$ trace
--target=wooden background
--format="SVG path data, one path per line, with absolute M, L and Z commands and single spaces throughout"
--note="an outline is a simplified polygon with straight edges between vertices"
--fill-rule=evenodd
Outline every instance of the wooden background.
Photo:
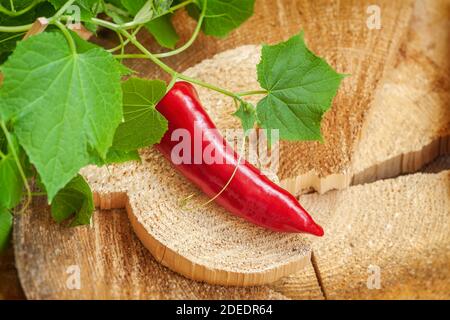
M 16 271 L 13 248 L 0 257 L 0 298 L 12 299 L 25 297 L 20 285 L 21 280 L 28 298 L 237 298 L 293 298 L 297 299 L 350 298 L 450 298 L 448 273 L 439 271 L 446 265 L 433 266 L 417 269 L 404 267 L 404 273 L 394 275 L 405 285 L 392 292 L 380 291 L 371 292 L 338 292 L 345 279 L 337 284 L 330 281 L 332 290 L 324 290 L 323 278 L 313 257 L 312 263 L 303 273 L 284 278 L 274 285 L 255 288 L 228 288 L 203 284 L 191 281 L 177 275 L 158 264 L 136 239 L 122 210 L 97 212 L 94 218 L 94 227 L 89 230 L 85 229 L 69 230 L 56 225 L 49 218 L 48 209 L 40 199 L 34 202 L 33 212 L 26 217 L 15 217 L 15 243 L 19 272 Z M 450 14 L 449 1 L 323 1 L 259 0 L 256 5 L 254 16 L 226 40 L 218 40 L 201 35 L 195 44 L 185 53 L 167 60 L 175 69 L 182 70 L 212 56 L 218 52 L 246 43 L 274 43 L 286 38 L 302 29 L 311 37 L 312 49 L 321 54 L 326 54 L 326 45 L 312 36 L 327 32 L 336 37 L 342 37 L 350 49 L 353 38 L 350 30 L 341 30 L 339 21 L 347 19 L 357 10 L 364 10 L 370 4 L 379 4 L 383 9 L 381 13 L 396 21 L 405 20 L 404 30 L 395 30 L 400 33 L 408 34 L 408 29 L 418 21 L 411 13 L 417 6 L 428 6 L 444 9 L 437 15 L 448 21 Z M 56 267 L 63 278 L 67 266 L 76 262 L 81 255 L 87 260 L 81 277 L 89 279 L 94 275 L 100 282 L 91 282 L 83 289 L 83 293 L 60 291 L 65 281 L 53 281 L 48 269 Z M 166 78 L 164 74 L 148 62 L 132 61 L 129 66 L 141 71 L 141 76 Z M 181 42 L 186 41 L 195 24 L 182 13 L 177 16 L 175 23 L 182 37 Z M 426 50 L 448 50 L 442 43 L 449 39 L 448 30 L 436 30 L 435 35 L 444 39 Z M 98 41 L 105 46 L 114 46 L 114 36 L 107 32 L 102 32 Z M 427 170 L 437 171 L 450 167 L 448 158 L 442 158 Z M 448 90 L 448 79 L 440 78 L 434 85 L 433 90 Z M 366 50 L 377 52 L 370 44 L 374 39 L 360 38 L 357 45 L 367 44 Z M 400 63 L 405 57 L 405 50 L 401 46 L 394 60 Z M 379 41 L 392 41 L 386 33 L 381 33 Z M 151 49 L 158 50 L 151 39 L 144 36 Z M 421 273 L 432 270 L 428 279 L 414 273 Z M 329 59 L 332 65 L 338 64 L 331 54 Z M 372 97 L 362 96 L 360 100 L 368 102 Z M 383 73 L 381 69 L 375 72 L 380 79 Z M 118 287 L 124 283 L 131 283 L 130 287 Z M 355 272 L 350 266 L 345 272 Z M 372 82 L 374 89 L 379 79 Z M 326 20 L 315 18 L 329 16 Z M 352 21 L 347 21 L 345 25 L 351 25 Z M 433 65 L 433 60 L 425 62 Z M 408 43 L 408 37 L 402 43 Z M 329 265 L 326 269 L 334 268 Z

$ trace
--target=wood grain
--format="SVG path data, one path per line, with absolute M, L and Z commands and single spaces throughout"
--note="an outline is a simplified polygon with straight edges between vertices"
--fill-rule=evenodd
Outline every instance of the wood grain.
M 327 299 L 351 299 L 357 297 L 365 299 L 376 299 L 407 298 L 446 299 L 450 298 L 450 269 L 448 268 L 450 259 L 450 170 L 436 174 L 425 174 L 419 173 L 352 187 L 339 192 L 335 191 L 322 195 L 304 195 L 303 200 L 305 207 L 319 213 L 318 219 L 326 229 L 326 235 L 314 244 L 314 255 Z M 372 276 L 379 271 L 380 277 L 380 287 L 373 286 Z
M 17 265 L 23 288 L 28 299 L 285 299 L 287 298 L 268 286 L 246 288 L 213 286 L 187 279 L 171 271 L 157 262 L 142 245 L 133 232 L 124 210 L 97 211 L 94 215 L 92 226 L 69 228 L 55 224 L 51 219 L 49 211 L 44 199 L 34 201 L 32 209 L 29 213 L 16 217 L 15 222 L 14 236 Z M 301 292 L 304 298 L 323 298 L 312 268 L 306 268 L 304 272 L 305 284 Z M 81 288 L 77 290 L 71 290 L 66 286 L 70 275 L 67 271 L 70 266 L 80 266 Z M 29 234 L 30 229 L 40 230 Z
M 393 68 L 388 71 L 378 88 L 371 108 L 364 125 L 359 143 L 352 161 L 353 183 L 358 184 L 396 176 L 400 174 L 415 172 L 440 155 L 450 153 L 450 64 L 448 57 L 450 50 L 450 0 L 416 1 L 407 36 L 400 48 Z
M 305 195 L 303 201 L 307 208 L 321 213 L 319 220 L 326 228 L 328 234 L 314 246 L 314 254 L 323 287 L 319 288 L 314 269 L 307 268 L 301 272 L 284 278 L 272 286 L 238 288 L 214 286 L 189 280 L 174 273 L 157 263 L 139 242 L 133 233 L 123 210 L 103 211 L 95 213 L 93 226 L 72 229 L 59 226 L 52 222 L 45 201 L 34 203 L 32 212 L 16 218 L 15 224 L 16 260 L 23 287 L 28 298 L 37 299 L 99 298 L 170 299 L 192 298 L 197 299 L 246 298 L 255 297 L 263 299 L 284 298 L 323 298 L 321 289 L 329 299 L 344 298 L 448 298 L 450 294 L 448 266 L 450 247 L 450 171 L 437 174 L 419 174 L 381 181 L 361 186 L 353 186 L 347 190 L 331 192 L 325 195 Z M 80 265 L 82 284 L 81 290 L 70 290 L 66 288 L 67 268 L 72 265 Z M 381 289 L 371 289 L 367 287 L 370 265 L 381 269 Z M 27 233 L 31 226 L 45 232 Z M 378 199 L 384 199 L 381 207 Z
M 94 224 L 101 224 L 95 228 L 69 229 L 55 225 L 49 218 L 48 207 L 42 202 L 35 202 L 30 215 L 19 219 L 32 219 L 29 223 L 41 224 L 40 230 L 50 230 L 51 235 L 47 237 L 47 232 L 40 232 L 36 241 L 30 236 L 30 242 L 24 241 L 23 246 L 15 249 L 23 252 L 18 259 L 20 266 L 23 284 L 29 298 L 38 299 L 44 298 L 57 299 L 100 297 L 93 292 L 88 292 L 96 282 L 102 284 L 103 298 L 131 298 L 135 297 L 150 298 L 205 298 L 216 299 L 220 297 L 240 297 L 238 293 L 232 292 L 232 289 L 205 285 L 205 294 L 190 290 L 170 293 L 174 288 L 200 286 L 195 282 L 185 279 L 158 264 L 132 234 L 130 225 L 123 210 L 99 211 L 95 213 Z M 270 288 L 292 299 L 322 299 L 323 295 L 316 279 L 312 265 L 302 271 L 282 279 Z M 425 274 L 411 282 L 413 276 L 418 273 L 416 269 L 411 269 L 408 261 L 405 274 L 397 271 L 398 280 L 404 285 L 391 288 L 389 298 L 436 297 L 436 290 L 432 286 L 436 280 L 427 281 Z M 20 285 L 14 261 L 12 249 L 0 257 L 0 299 L 20 299 L 25 297 Z M 82 291 L 74 292 L 66 288 L 65 283 L 68 276 L 63 268 L 59 267 L 59 272 L 53 272 L 60 265 L 69 265 L 74 263 L 72 257 L 77 257 L 78 264 L 90 266 L 90 271 L 84 273 L 83 282 L 90 283 L 90 287 L 83 286 Z M 94 252 L 100 253 L 100 260 L 119 260 L 118 264 L 104 263 L 93 268 L 97 263 L 92 261 L 92 254 L 81 249 L 78 239 L 83 239 L 85 232 L 89 234 L 88 243 L 95 247 Z M 439 172 L 450 168 L 450 157 L 441 157 L 424 169 L 428 172 Z M 345 298 L 365 298 L 366 292 L 346 292 Z M 95 230 L 100 228 L 110 234 L 113 229 L 116 235 L 113 242 L 101 232 Z M 359 284 L 368 278 L 367 270 L 360 270 Z M 384 298 L 385 291 L 376 291 L 372 298 Z M 37 283 L 33 275 L 40 274 L 44 280 Z M 107 284 L 97 280 L 109 275 Z M 123 294 L 111 288 L 127 288 Z M 122 271 L 122 264 L 133 270 Z M 40 243 L 39 250 L 30 249 Z M 328 295 L 334 296 L 332 289 L 328 289 Z M 34 252 L 31 260 L 29 251 Z M 23 225 L 19 220 L 16 224 Z M 83 259 L 90 263 L 79 261 Z M 136 278 L 131 282 L 130 277 Z M 52 254 L 59 251 L 58 255 Z M 419 273 L 423 272 L 423 267 Z

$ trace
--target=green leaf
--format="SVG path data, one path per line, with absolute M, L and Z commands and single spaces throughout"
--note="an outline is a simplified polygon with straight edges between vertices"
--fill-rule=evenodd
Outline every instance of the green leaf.
M 179 40 L 179 37 L 171 21 L 171 16 L 173 15 L 167 14 L 165 15 L 150 21 L 145 25 L 148 30 L 154 37 L 158 43 L 162 46 L 170 49 L 174 49 L 176 44 Z
M 8 149 L 7 151 L 7 140 L 5 135 L 4 134 L 3 130 L 0 130 L 0 151 L 4 153 L 7 153 Z
M 108 153 L 104 164 L 108 164 L 121 163 L 131 161 L 140 161 L 141 159 L 139 154 L 137 150 L 125 151 L 111 149 Z
M 115 134 L 113 145 L 116 150 L 130 151 L 152 145 L 159 142 L 168 128 L 167 120 L 155 109 L 157 102 L 165 95 L 166 87 L 164 82 L 157 80 L 147 80 L 136 78 L 132 78 L 122 83 L 123 97 L 123 108 L 124 122 L 120 124 Z
M 7 246 L 9 243 L 10 236 L 12 228 L 13 222 L 13 218 L 10 212 L 5 208 L 0 207 L 0 252 L 4 250 Z
M 241 103 L 238 109 L 233 115 L 239 118 L 241 121 L 242 126 L 245 132 L 252 129 L 256 120 L 256 114 L 255 109 L 253 105 L 247 102 L 241 102 Z
M 276 45 L 263 47 L 261 61 L 257 66 L 258 80 L 262 88 L 268 90 L 268 95 L 257 104 L 257 118 L 264 129 L 280 129 L 280 139 L 291 140 L 321 140 L 320 124 L 324 113 L 330 108 L 331 103 L 344 76 L 333 70 L 324 59 L 318 57 L 307 48 L 304 42 L 302 33 L 294 36 L 287 41 Z
M 77 48 L 77 52 L 80 53 L 84 53 L 89 50 L 97 48 L 98 49 L 102 50 L 103 48 L 91 42 L 85 40 L 78 36 L 75 32 L 71 31 L 70 31 L 72 38 L 73 38 Z M 116 67 L 120 73 L 121 76 L 125 76 L 130 75 L 135 71 L 127 67 L 118 61 L 119 60 L 114 59 L 114 62 Z
M 127 151 L 118 150 L 113 147 L 109 150 L 105 159 L 103 159 L 96 154 L 92 152 L 90 163 L 99 166 L 101 166 L 109 164 L 122 163 L 130 161 L 141 161 L 140 156 L 137 150 Z
M 121 9 L 125 9 L 122 3 L 122 0 L 106 0 L 103 2 L 109 3 L 116 7 L 117 8 Z
M 103 159 L 112 144 L 115 131 L 122 118 L 120 75 L 115 59 L 103 49 L 92 48 L 80 53 L 72 53 L 64 37 L 57 31 L 36 35 L 20 43 L 15 51 L 2 68 L 5 78 L 4 83 L 0 90 L 1 101 L 0 116 L 5 120 L 14 118 L 14 130 L 21 144 L 40 175 L 48 193 L 48 198 L 50 202 L 57 192 L 73 178 L 80 169 L 89 163 L 88 146 L 95 150 Z
M 121 2 L 123 6 L 131 15 L 135 16 L 144 6 L 147 2 L 147 0 L 122 0 Z
M 179 37 L 171 22 L 171 15 L 168 14 L 155 18 L 154 17 L 164 14 L 168 11 L 172 2 L 171 0 L 155 0 L 151 1 L 143 0 L 122 0 L 123 5 L 131 14 L 136 16 L 135 20 L 145 24 L 146 29 L 150 32 L 161 46 L 168 48 L 173 49 L 178 41 Z
M 23 185 L 23 181 L 18 167 L 14 157 L 12 153 L 13 148 L 20 159 L 20 151 L 15 137 L 11 135 L 11 138 L 13 142 L 13 146 L 9 145 L 7 148 L 8 153 L 4 157 L 0 156 L 0 207 L 10 209 L 15 207 L 20 201 L 22 194 Z M 1 136 L 5 136 L 2 133 Z
M 173 0 L 153 0 L 153 7 L 156 15 L 161 15 L 167 12 L 170 8 L 173 2 Z
M 105 14 L 112 18 L 115 23 L 118 24 L 122 24 L 131 21 L 131 14 L 126 10 L 122 4 L 121 0 L 120 0 L 105 1 L 108 2 L 105 6 Z
M 151 20 L 154 15 L 153 6 L 152 1 L 145 1 L 145 2 L 141 8 L 136 14 L 134 20 L 135 22 L 139 24 L 143 24 Z
M 5 53 L 13 51 L 15 47 L 17 42 L 21 40 L 25 33 L 21 32 L 22 33 L 0 33 L 0 51 L 1 53 Z
M 222 38 L 228 35 L 233 30 L 239 27 L 246 20 L 253 15 L 253 11 L 255 0 L 208 0 L 205 18 L 202 27 L 203 32 L 208 35 Z M 204 0 L 198 0 L 198 5 L 192 5 L 188 6 L 188 11 L 194 18 L 198 19 Z
M 121 2 L 123 7 L 130 12 L 133 16 L 137 16 L 141 10 L 141 15 L 151 15 L 151 17 L 161 15 L 165 13 L 169 10 L 171 5 L 173 1 L 171 0 L 122 0 Z
M 94 210 L 94 204 L 92 191 L 87 183 L 81 175 L 78 175 L 70 181 L 64 188 L 59 191 L 52 202 L 51 209 L 52 216 L 56 222 L 60 223 L 74 216 L 70 224 L 72 226 L 85 225 L 90 223 L 91 217 Z

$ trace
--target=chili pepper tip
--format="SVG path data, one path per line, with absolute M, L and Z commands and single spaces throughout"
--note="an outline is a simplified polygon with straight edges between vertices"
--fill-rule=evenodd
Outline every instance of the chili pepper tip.
M 318 236 L 320 237 L 324 235 L 324 231 L 322 227 L 320 225 L 313 223 L 315 224 L 312 224 L 310 229 L 309 230 L 310 233 L 316 236 Z

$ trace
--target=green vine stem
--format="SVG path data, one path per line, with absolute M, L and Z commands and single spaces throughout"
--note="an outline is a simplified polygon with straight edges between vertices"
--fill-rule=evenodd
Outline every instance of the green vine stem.
M 0 32 L 10 33 L 25 32 L 29 30 L 30 30 L 33 25 L 34 24 L 25 24 L 27 25 L 15 26 L 0 26 Z M 55 15 L 48 19 L 50 24 L 52 24 L 56 23 L 59 19 L 65 12 L 69 6 L 73 4 L 76 0 L 68 0 L 55 14 Z M 17 13 L 20 12 L 19 10 Z M 0 11 L 1 13 L 1 8 Z
M 17 154 L 10 136 L 10 134 L 4 122 L 5 121 L 0 121 L 0 126 L 7 140 L 7 142 L 11 149 L 12 154 L 24 184 L 26 191 L 27 195 L 27 199 L 23 207 L 19 213 L 23 213 L 29 206 L 30 205 L 32 196 L 31 195 L 31 191 L 27 178 L 25 174 L 19 158 Z
M 65 37 L 71 50 L 72 54 L 76 54 L 76 46 L 74 41 L 70 33 L 66 27 L 58 20 L 52 23 L 57 26 L 61 31 Z
M 236 94 L 242 97 L 244 96 L 257 95 L 263 95 L 269 93 L 265 90 L 251 90 L 253 91 L 247 91 L 239 92 Z
M 197 25 L 190 39 L 182 46 L 174 50 L 167 52 L 164 53 L 154 54 L 155 57 L 160 58 L 164 58 L 179 54 L 180 53 L 184 51 L 191 46 L 196 39 L 201 29 L 202 24 L 205 17 L 207 5 L 207 0 L 204 0 L 201 14 L 200 15 Z
M 167 73 L 174 77 L 178 79 L 184 80 L 198 85 L 218 92 L 240 101 L 243 99 L 238 95 L 232 92 L 214 85 L 210 84 L 194 78 L 189 77 L 185 75 L 178 73 L 160 60 L 156 57 L 143 46 L 136 38 L 132 37 L 128 32 L 124 30 L 119 31 L 126 37 L 130 39 L 131 43 L 137 47 L 143 54 L 139 54 L 137 55 L 133 54 L 123 55 L 124 56 L 119 55 L 119 57 L 126 58 L 145 58 L 150 60 L 157 65 Z
M 167 87 L 166 92 L 170 91 L 176 82 L 178 78 L 176 77 L 178 76 L 173 76 Z
M 49 19 L 49 23 L 51 24 L 55 22 L 65 13 L 68 8 L 69 7 L 76 1 L 74 0 L 69 0 L 56 12 L 54 16 L 53 16 Z
M 117 54 L 113 56 L 117 59 L 148 59 L 147 55 L 143 54 Z
M 8 33 L 12 33 L 25 32 L 29 30 L 32 26 L 32 24 L 26 24 L 28 25 L 14 26 L 0 26 L 0 32 Z
M 39 0 L 35 0 L 26 7 L 18 11 L 17 12 L 14 8 L 13 2 L 11 0 L 11 10 L 9 10 L 2 5 L 0 3 L 0 13 L 2 13 L 9 16 L 16 17 L 14 16 L 19 16 L 29 11 L 35 7 L 40 1 Z
M 130 41 L 131 40 L 127 39 L 126 40 L 122 42 L 117 46 L 113 48 L 106 50 L 111 53 L 112 53 L 116 51 L 124 49 L 124 48 Z M 136 36 L 143 26 L 144 25 L 140 25 L 132 32 L 132 36 Z M 116 31 L 120 40 L 120 38 L 121 36 L 123 40 L 123 37 Z M 123 52 L 120 53 L 123 54 Z
M 13 39 L 22 37 L 25 33 L 26 32 L 21 32 L 17 34 L 14 34 L 1 40 L 0 39 L 0 43 L 2 43 Z
M 171 13 L 173 13 L 179 9 L 184 7 L 190 4 L 195 2 L 197 0 L 187 0 L 185 1 L 180 3 L 170 8 L 169 11 Z

